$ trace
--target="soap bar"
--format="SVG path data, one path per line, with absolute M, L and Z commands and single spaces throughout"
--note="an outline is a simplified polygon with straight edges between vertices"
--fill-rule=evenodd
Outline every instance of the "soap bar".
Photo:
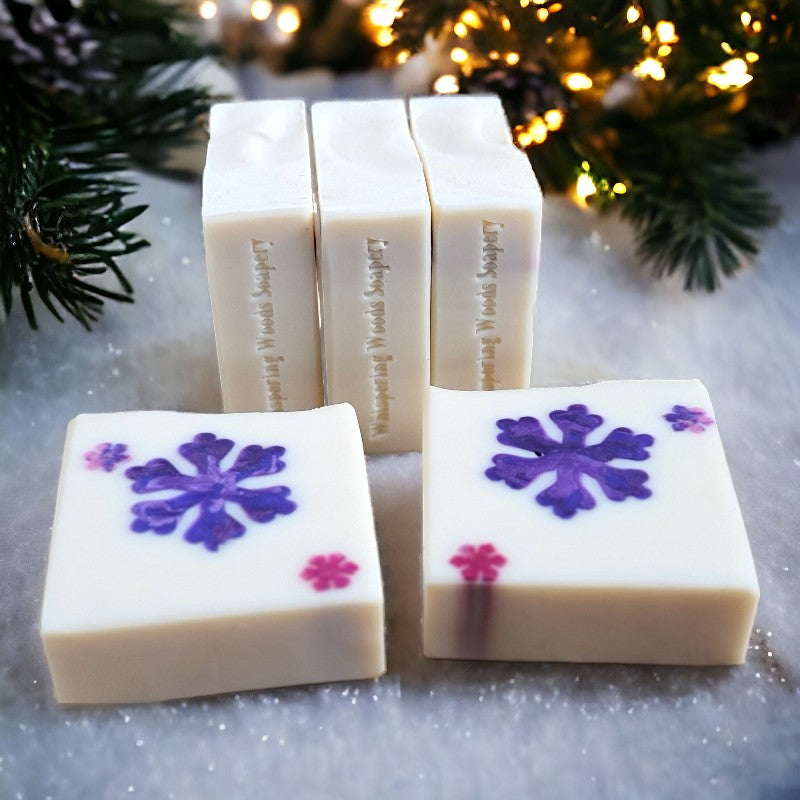
M 484 390 L 526 388 L 530 385 L 535 297 L 537 289 L 542 205 L 541 191 L 526 156 L 514 146 L 502 106 L 496 96 L 413 97 L 409 102 L 411 128 L 424 165 L 433 212 L 433 249 L 431 383 L 442 388 Z
M 341 404 L 312 411 L 217 415 L 148 411 L 79 416 L 69 425 L 54 523 L 41 621 L 41 634 L 57 701 L 64 703 L 141 702 L 288 685 L 374 677 L 385 671 L 382 585 L 363 453 L 354 411 Z
M 431 389 L 426 406 L 424 454 L 424 653 L 430 657 L 546 661 L 721 665 L 744 661 L 759 594 L 753 559 L 707 391 L 699 381 L 617 381 L 578 387 L 478 392 Z
M 318 195 L 319 252 L 326 387 L 328 402 L 351 402 L 357 410 L 366 452 L 373 453 L 421 449 L 421 411 L 429 376 L 430 306 L 430 208 L 422 167 L 409 132 L 404 102 L 399 100 L 325 102 L 312 105 L 311 112 Z
M 314 408 L 322 404 L 322 392 L 313 218 L 313 192 L 305 104 L 298 99 L 216 104 L 211 110 L 208 155 L 203 180 L 202 215 L 207 265 L 224 409 L 229 412 L 298 410 Z

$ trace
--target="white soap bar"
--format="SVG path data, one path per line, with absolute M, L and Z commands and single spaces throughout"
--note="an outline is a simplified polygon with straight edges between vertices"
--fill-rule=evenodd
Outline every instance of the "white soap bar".
M 385 671 L 382 584 L 363 453 L 354 411 L 341 404 L 313 411 L 216 415 L 150 411 L 78 416 L 70 425 L 65 448 L 42 611 L 41 634 L 58 701 L 65 703 L 141 702 L 288 685 L 374 677 Z
M 416 97 L 409 100 L 411 127 L 424 164 L 433 213 L 433 249 L 431 383 L 449 389 L 498 389 L 527 388 L 530 384 L 534 308 L 537 288 L 542 206 L 541 190 L 525 155 L 514 146 L 499 98 L 492 96 Z
M 617 381 L 579 387 L 480 392 L 431 389 L 426 409 L 424 453 L 424 653 L 431 657 L 517 660 L 725 665 L 744 661 L 759 594 L 751 552 L 707 391 L 699 381 Z
M 319 247 L 326 386 L 328 402 L 351 402 L 357 410 L 366 452 L 373 453 L 421 449 L 421 410 L 429 376 L 430 307 L 430 208 L 422 167 L 409 132 L 404 102 L 400 100 L 317 103 L 311 109 L 318 194 Z
M 217 104 L 211 108 L 209 149 L 203 180 L 203 225 L 208 273 L 224 408 L 227 412 L 306 410 L 322 405 L 322 391 L 314 241 L 312 179 L 305 106 L 300 99 Z

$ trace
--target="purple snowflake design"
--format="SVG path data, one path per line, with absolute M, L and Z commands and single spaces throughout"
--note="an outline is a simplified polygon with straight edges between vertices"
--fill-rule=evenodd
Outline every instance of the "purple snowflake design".
M 495 466 L 486 470 L 485 475 L 493 481 L 503 481 L 512 489 L 524 489 L 541 475 L 555 471 L 555 481 L 536 496 L 539 505 L 552 507 L 554 514 L 563 519 L 570 519 L 579 510 L 591 510 L 597 501 L 583 484 L 584 476 L 593 478 L 610 500 L 619 502 L 629 497 L 645 499 L 651 496 L 651 490 L 644 485 L 649 476 L 647 472 L 637 469 L 625 469 L 611 466 L 607 463 L 617 458 L 640 462 L 649 458 L 646 448 L 653 444 L 654 438 L 647 434 L 635 434 L 627 427 L 616 428 L 599 444 L 586 445 L 586 437 L 604 423 L 601 416 L 590 413 L 585 405 L 573 404 L 565 410 L 554 410 L 548 415 L 563 434 L 561 443 L 550 438 L 539 421 L 532 417 L 523 417 L 518 420 L 502 419 L 496 423 L 502 432 L 496 438 L 502 444 L 534 453 L 534 459 L 507 454 L 497 454 L 492 459 Z
M 106 472 L 112 472 L 115 468 L 117 464 L 130 460 L 130 455 L 126 454 L 127 445 L 123 444 L 113 444 L 107 442 L 97 444 L 93 449 L 84 453 L 85 464 L 87 469 L 92 470 L 98 470 L 102 469 Z
M 164 490 L 174 490 L 180 493 L 171 498 L 138 502 L 131 507 L 135 517 L 130 529 L 138 533 L 150 530 L 161 536 L 173 532 L 184 513 L 199 505 L 199 514 L 183 536 L 190 543 L 202 542 L 209 551 L 217 551 L 220 545 L 245 533 L 245 526 L 226 512 L 227 503 L 237 504 L 248 518 L 259 523 L 271 522 L 278 514 L 291 514 L 298 506 L 287 498 L 291 490 L 285 486 L 252 489 L 242 488 L 236 484 L 247 478 L 276 474 L 285 468 L 285 463 L 279 459 L 285 454 L 285 448 L 280 446 L 265 447 L 250 445 L 242 448 L 232 466 L 224 471 L 220 464 L 235 445 L 230 439 L 218 439 L 213 433 L 199 433 L 191 442 L 180 445 L 177 451 L 197 469 L 197 475 L 183 475 L 171 462 L 163 458 L 152 459 L 144 465 L 127 468 L 125 475 L 134 482 L 132 488 L 135 493 L 146 493 Z
M 702 408 L 696 407 L 691 408 L 680 405 L 674 405 L 671 412 L 662 416 L 666 421 L 670 422 L 671 426 L 674 431 L 682 431 L 687 429 L 694 433 L 701 433 L 709 426 L 714 424 L 714 420 Z

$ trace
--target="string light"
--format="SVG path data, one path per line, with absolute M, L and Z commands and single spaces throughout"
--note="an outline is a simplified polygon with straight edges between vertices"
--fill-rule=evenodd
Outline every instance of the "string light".
M 744 59 L 736 57 L 725 62 L 717 68 L 713 68 L 709 70 L 706 78 L 707 83 L 721 90 L 738 89 L 748 84 L 754 78 L 748 71 L 748 64 Z
M 374 40 L 377 45 L 381 47 L 387 47 L 392 44 L 394 40 L 394 36 L 391 29 L 385 27 L 380 29 L 376 32 Z
M 628 23 L 632 24 L 639 20 L 640 16 L 641 16 L 640 12 L 636 6 L 632 5 L 628 7 L 626 14 L 626 18 Z
M 199 4 L 198 10 L 199 16 L 203 19 L 208 20 L 213 19 L 216 15 L 218 10 L 217 3 L 212 0 L 205 0 Z
M 665 44 L 659 46 L 657 52 L 659 57 L 663 58 L 669 55 L 672 51 L 672 46 Z
M 759 20 L 755 20 L 752 24 L 752 29 L 754 33 L 760 33 L 762 30 L 762 24 Z
M 580 91 L 592 88 L 593 82 L 591 78 L 584 73 L 575 72 L 577 73 L 568 73 L 563 76 L 562 80 L 568 89 L 572 91 Z
M 643 42 L 649 42 L 652 37 L 652 29 L 647 25 L 643 25 L 641 34 Z
M 250 7 L 251 16 L 258 21 L 265 21 L 271 15 L 273 8 L 273 4 L 268 0 L 253 0 Z
M 411 55 L 410 50 L 402 50 L 397 53 L 396 60 L 397 64 L 402 64 L 406 63 L 409 59 Z
M 453 30 L 456 36 L 460 38 L 466 37 L 468 33 L 468 29 L 465 23 L 459 21 L 455 23 Z
M 467 9 L 460 15 L 460 21 L 466 25 L 474 29 L 482 29 L 483 24 L 478 14 L 472 9 Z
M 547 127 L 551 131 L 555 131 L 561 128 L 564 120 L 564 113 L 559 109 L 550 109 L 542 116 Z
M 579 203 L 585 206 L 588 197 L 597 193 L 597 188 L 592 178 L 587 172 L 584 172 L 578 177 L 575 189 L 576 197 Z
M 520 59 L 520 54 L 512 51 L 507 53 L 505 57 L 505 62 L 510 66 L 514 66 L 519 63 Z
M 760 57 L 758 53 L 754 52 L 749 52 L 745 55 L 745 59 L 750 63 L 754 63 L 758 61 Z
M 465 48 L 459 47 L 454 47 L 450 52 L 450 59 L 455 63 L 460 64 L 464 64 L 469 58 L 469 54 Z
M 620 182 L 616 182 L 613 187 L 613 193 L 621 195 L 627 193 L 627 188 L 625 184 Z
M 511 20 L 506 16 L 501 17 L 501 26 L 503 30 L 507 32 L 511 30 Z
M 664 20 L 662 20 L 656 23 L 655 30 L 657 37 L 662 44 L 674 44 L 678 42 L 680 38 L 677 36 L 674 23 Z
M 723 51 L 724 52 L 729 55 L 733 55 L 733 49 L 728 42 L 723 41 L 720 46 Z
M 551 4 L 548 8 L 550 14 L 555 14 L 562 10 L 563 6 L 559 1 L 555 3 Z
M 741 22 L 744 27 L 748 27 L 752 21 L 752 17 L 750 13 L 746 11 L 743 11 L 740 16 Z
M 459 93 L 459 85 L 457 76 L 453 74 L 445 74 L 438 77 L 434 83 L 433 88 L 436 93 L 442 95 Z
M 285 5 L 280 10 L 277 17 L 276 22 L 278 29 L 284 33 L 289 34 L 294 33 L 301 27 L 301 18 L 298 9 L 292 5 Z
M 633 71 L 636 76 L 641 79 L 648 78 L 658 81 L 664 80 L 666 74 L 663 65 L 656 58 L 648 57 L 643 60 L 633 67 Z
M 495 50 L 491 50 L 488 55 L 490 60 L 498 60 L 500 56 L 499 52 Z
M 399 9 L 401 3 L 396 0 L 378 0 L 368 7 L 367 14 L 370 23 L 376 28 L 390 28 L 398 17 L 401 15 Z
M 545 8 L 539 8 L 537 11 L 537 19 L 542 23 L 546 21 L 549 15 L 549 11 Z
M 527 126 L 516 126 L 515 131 L 517 141 L 524 149 L 533 144 L 542 144 L 547 138 L 549 130 L 547 125 L 542 117 L 538 116 L 531 120 Z

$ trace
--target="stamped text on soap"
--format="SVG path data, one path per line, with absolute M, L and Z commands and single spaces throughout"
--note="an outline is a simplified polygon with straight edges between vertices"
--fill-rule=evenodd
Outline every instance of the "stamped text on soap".
M 272 411 L 283 411 L 286 398 L 282 393 L 281 365 L 285 362 L 285 357 L 277 352 L 277 331 L 274 312 L 272 274 L 277 269 L 270 261 L 269 249 L 274 243 L 252 238 L 251 243 L 255 272 L 256 289 L 250 294 L 257 301 L 257 307 L 253 314 L 256 319 L 258 327 L 256 342 L 256 348 L 262 359 L 263 377 L 266 382 L 268 407 Z
M 367 263 L 367 289 L 363 292 L 367 305 L 366 314 L 368 321 L 368 331 L 366 341 L 366 351 L 370 357 L 370 375 L 372 394 L 372 411 L 370 421 L 370 433 L 372 437 L 387 435 L 390 431 L 390 401 L 391 401 L 389 368 L 394 358 L 387 350 L 386 303 L 386 284 L 390 267 L 384 260 L 384 254 L 389 241 L 369 237 L 365 240 Z
M 481 390 L 494 390 L 499 382 L 496 376 L 496 363 L 497 349 L 502 343 L 502 338 L 492 335 L 496 327 L 498 274 L 499 270 L 499 255 L 505 251 L 499 245 L 501 232 L 505 224 L 482 219 L 482 245 L 479 270 L 474 274 L 479 287 L 476 295 L 479 300 L 478 314 L 475 320 L 475 333 L 479 341 L 479 355 Z

